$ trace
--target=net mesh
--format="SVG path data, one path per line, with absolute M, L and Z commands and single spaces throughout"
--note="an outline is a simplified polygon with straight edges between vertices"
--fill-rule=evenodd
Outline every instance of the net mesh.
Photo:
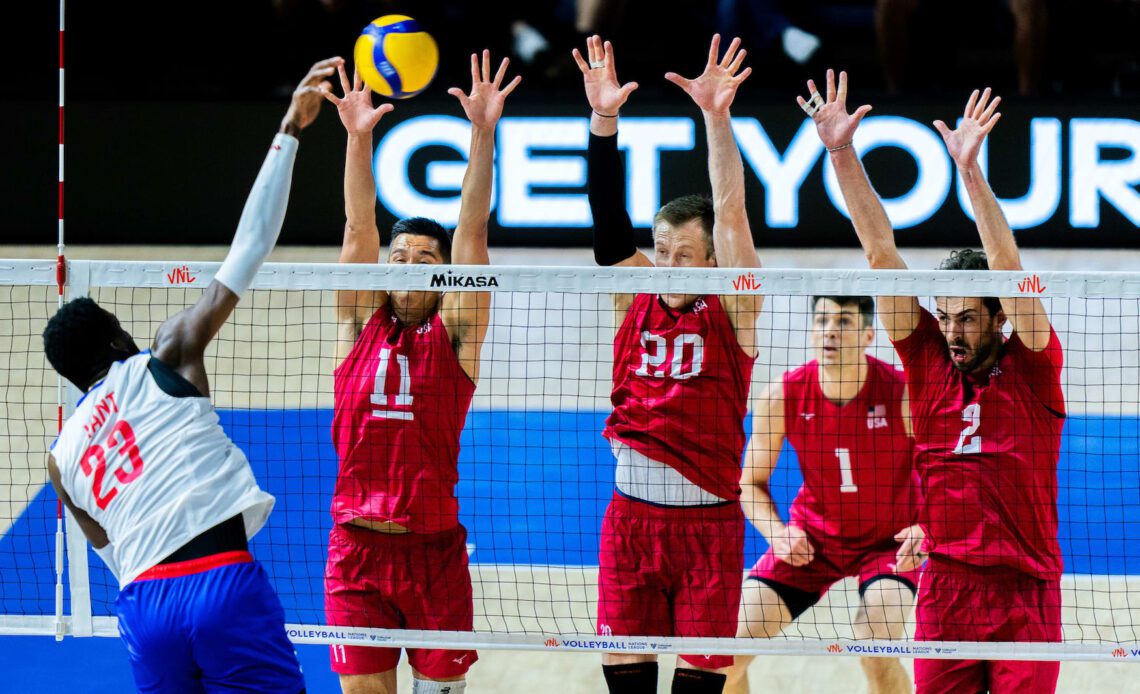
M 598 568 L 603 519 L 614 490 L 615 456 L 600 434 L 610 410 L 614 332 L 611 299 L 591 278 L 596 269 L 536 271 L 533 282 L 550 285 L 551 291 L 518 291 L 508 276 L 494 290 L 478 385 L 460 439 L 457 493 L 473 593 L 473 633 L 424 633 L 414 617 L 376 625 L 380 631 L 329 629 L 325 611 L 325 580 L 333 520 L 329 510 L 340 462 L 331 437 L 337 334 L 335 286 L 344 286 L 343 273 L 332 267 L 297 266 L 277 274 L 306 278 L 302 289 L 294 279 L 249 292 L 206 353 L 211 395 L 227 434 L 246 452 L 259 483 L 278 500 L 273 514 L 250 548 L 271 574 L 296 641 L 356 643 L 378 633 L 383 643 L 522 648 L 602 648 L 628 642 L 615 632 L 610 640 L 598 640 Z M 1066 568 L 1061 583 L 1063 644 L 1024 644 L 1010 653 L 1067 658 L 1094 657 L 1138 641 L 1140 552 L 1133 552 L 1140 522 L 1134 492 L 1140 485 L 1140 300 L 1134 295 L 1083 296 L 1085 289 L 1043 299 L 1066 354 L 1062 380 L 1068 412 L 1058 468 L 1059 540 Z M 0 445 L 7 468 L 0 505 L 0 607 L 5 615 L 49 615 L 54 612 L 52 542 L 55 529 L 55 497 L 44 484 L 43 458 L 55 430 L 55 377 L 43 358 L 39 334 L 56 301 L 48 286 L 0 286 L 1 329 L 7 364 Z M 758 358 L 753 372 L 750 404 L 772 382 L 816 356 L 811 345 L 811 289 L 830 286 L 835 273 L 797 270 L 794 282 L 774 283 L 758 323 Z M 171 314 L 197 301 L 211 267 L 194 268 L 192 286 L 165 286 L 162 275 L 134 273 L 129 264 L 102 263 L 101 268 L 127 267 L 121 275 L 93 271 L 87 293 L 117 317 L 142 346 Z M 815 652 L 854 637 L 852 623 L 860 601 L 858 581 L 848 577 L 773 640 L 739 640 L 731 650 Z M 771 496 L 785 521 L 804 478 L 794 451 L 785 444 L 770 482 Z M 113 615 L 117 584 L 93 553 L 89 556 L 92 613 L 97 617 Z M 915 273 L 915 294 L 977 294 L 966 274 Z M 742 556 L 746 569 L 757 561 L 768 545 L 749 523 Z M 892 364 L 900 362 L 879 323 L 867 353 Z M 676 634 L 630 634 L 658 638 L 652 648 L 664 652 L 695 646 Z M 671 272 L 712 288 L 721 276 Z M 680 546 L 661 550 L 681 563 L 693 563 Z M 639 290 L 644 286 L 619 275 L 617 285 Z M 909 617 L 903 641 L 912 643 L 915 621 Z M 355 278 L 357 284 L 400 281 Z M 740 424 L 747 432 L 754 426 L 751 415 Z M 560 283 L 580 290 L 555 290 Z

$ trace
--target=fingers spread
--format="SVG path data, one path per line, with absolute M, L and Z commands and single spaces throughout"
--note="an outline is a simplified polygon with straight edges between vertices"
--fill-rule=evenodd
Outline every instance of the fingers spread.
M 837 95 L 834 70 L 832 69 L 828 69 L 826 75 L 826 99 L 828 103 L 835 100 Z
M 714 34 L 710 45 L 710 49 L 707 64 L 708 68 L 717 65 L 718 56 L 719 54 L 720 38 L 720 34 Z
M 841 104 L 845 104 L 847 96 L 848 85 L 847 80 L 847 74 L 845 71 L 841 71 L 839 77 L 839 82 L 837 94 L 837 99 Z
M 471 64 L 471 69 L 472 87 L 480 81 L 478 55 L 472 52 L 470 60 Z
M 589 66 L 583 58 L 577 48 L 572 49 L 572 55 L 579 69 L 584 75 L 588 73 L 589 69 Z
M 664 75 L 666 80 L 677 85 L 683 89 L 688 90 L 691 81 L 683 77 L 676 73 L 670 72 Z
M 501 63 L 494 80 L 494 85 L 495 89 L 499 89 L 506 74 L 509 63 L 509 58 L 504 58 Z
M 490 52 L 488 49 L 484 49 L 482 55 L 482 81 L 487 82 L 491 81 Z
M 510 95 L 521 82 L 522 80 L 522 76 L 516 76 L 502 91 L 502 95 L 505 97 Z
M 358 71 L 354 66 L 353 83 L 354 87 L 354 91 L 361 91 L 363 87 L 363 80 Z
M 972 93 L 967 103 L 966 107 L 964 111 L 964 117 L 970 118 L 978 99 L 979 91 L 975 89 Z
M 732 63 L 735 58 L 735 54 L 738 50 L 741 44 L 741 41 L 738 37 L 733 39 L 719 64 L 722 67 L 726 67 Z

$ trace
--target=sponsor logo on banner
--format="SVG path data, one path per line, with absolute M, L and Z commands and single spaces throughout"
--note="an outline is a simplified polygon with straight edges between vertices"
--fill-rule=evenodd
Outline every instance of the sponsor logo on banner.
M 1042 294 L 1046 291 L 1046 287 L 1043 283 L 1039 275 L 1034 274 L 1023 279 L 1017 285 L 1018 291 L 1023 293 Z
M 828 645 L 827 650 L 829 653 L 836 654 L 842 653 L 843 650 L 841 645 L 836 643 Z
M 1112 656 L 1116 658 L 1123 658 L 1127 656 L 1127 652 L 1122 648 L 1117 648 L 1112 651 Z
M 544 646 L 548 648 L 555 648 L 560 644 L 556 638 L 547 638 L 544 642 Z
M 908 646 L 901 645 L 895 646 L 876 646 L 850 645 L 846 647 L 847 653 L 866 654 L 881 654 L 904 655 L 912 655 L 914 651 Z
M 757 278 L 753 272 L 739 274 L 732 282 L 732 286 L 734 290 L 759 291 L 762 285 L 761 281 Z
M 197 278 L 194 273 L 190 270 L 188 266 L 184 265 L 179 267 L 174 268 L 165 275 L 169 285 L 177 286 L 193 284 Z
M 448 273 L 441 273 L 433 274 L 430 283 L 430 287 L 434 288 L 443 287 L 466 287 L 475 288 L 498 287 L 497 277 L 493 275 L 467 275 L 469 276 L 456 275 L 449 271 Z

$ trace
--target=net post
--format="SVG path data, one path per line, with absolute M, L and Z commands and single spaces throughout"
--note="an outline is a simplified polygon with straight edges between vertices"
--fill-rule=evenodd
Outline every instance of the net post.
M 56 303 L 57 307 L 64 307 L 64 287 L 67 283 L 67 265 L 64 256 L 64 22 L 65 0 L 59 0 L 59 163 L 57 188 L 59 221 L 56 233 L 56 285 L 58 292 Z M 56 499 L 56 640 L 62 640 L 67 631 L 67 624 L 64 618 L 64 507 L 62 500 Z M 56 433 L 63 431 L 64 421 L 64 385 L 62 377 L 56 375 Z M 87 610 L 90 614 L 90 600 Z
M 90 586 L 88 542 L 73 515 L 65 512 L 66 526 L 66 550 L 68 570 L 68 581 L 71 603 L 70 626 L 70 634 L 77 637 L 94 636 Z M 89 273 L 84 263 L 71 261 L 68 265 L 68 298 L 85 296 L 89 295 Z M 65 414 L 70 416 L 82 394 L 75 386 L 69 383 L 66 387 L 66 397 L 64 401 Z

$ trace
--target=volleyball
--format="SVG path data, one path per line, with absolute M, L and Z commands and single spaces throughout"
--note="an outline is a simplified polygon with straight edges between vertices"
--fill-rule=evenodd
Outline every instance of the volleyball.
M 438 47 L 433 37 L 425 31 L 417 20 L 403 15 L 387 15 L 374 20 L 365 27 L 355 44 L 354 55 L 356 68 L 364 82 L 376 93 L 389 98 L 404 99 L 416 95 L 428 86 L 436 73 L 439 57 Z

